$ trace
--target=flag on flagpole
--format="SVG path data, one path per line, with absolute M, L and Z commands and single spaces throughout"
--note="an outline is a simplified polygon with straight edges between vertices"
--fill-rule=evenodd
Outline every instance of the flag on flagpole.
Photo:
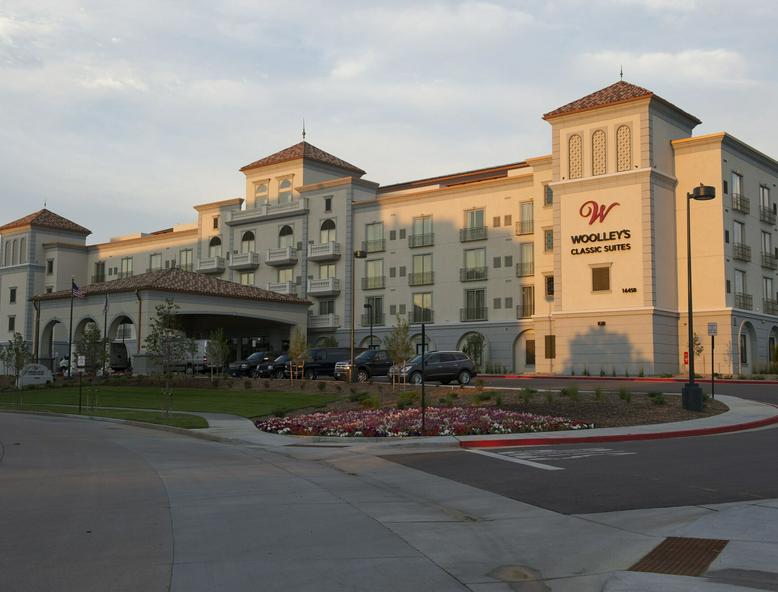
M 72 281 L 72 296 L 76 298 L 83 298 L 87 297 L 83 290 L 79 288 L 75 282 L 76 281 Z

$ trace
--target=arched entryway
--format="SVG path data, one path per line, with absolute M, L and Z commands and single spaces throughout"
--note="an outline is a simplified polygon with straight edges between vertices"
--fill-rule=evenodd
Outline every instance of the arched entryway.
M 382 345 L 382 340 L 378 336 L 374 335 L 372 337 L 372 344 L 371 341 L 371 336 L 367 336 L 360 341 L 359 346 L 360 348 L 371 349 L 380 349 Z
M 67 356 L 67 327 L 59 319 L 54 319 L 45 324 L 41 332 L 40 341 L 38 352 L 38 362 L 46 366 L 55 373 L 58 369 L 60 360 Z
M 768 349 L 767 351 L 769 363 L 769 369 L 772 374 L 778 371 L 778 326 L 773 326 L 768 336 Z
M 756 342 L 756 332 L 750 321 L 743 321 L 740 325 L 738 330 L 735 366 L 738 374 L 746 375 L 754 373 L 756 366 L 758 362 L 755 357 L 757 351 Z
M 457 349 L 467 354 L 475 364 L 477 372 L 484 373 L 489 362 L 489 345 L 487 339 L 480 333 L 473 331 L 463 335 L 458 342 Z
M 421 353 L 421 349 L 422 339 L 421 333 L 418 333 L 411 336 L 410 340 L 413 345 L 414 350 L 417 354 Z M 425 335 L 426 339 L 425 352 L 436 351 L 437 347 L 436 346 L 428 334 Z
M 531 372 L 535 372 L 536 362 L 535 333 L 533 329 L 529 329 L 520 333 L 515 340 L 513 348 L 514 356 L 514 372 L 519 374 Z
M 108 366 L 115 371 L 121 371 L 128 370 L 131 366 L 131 357 L 137 350 L 137 335 L 135 325 L 130 317 L 124 314 L 119 314 L 109 323 L 108 338 L 109 345 L 108 362 Z

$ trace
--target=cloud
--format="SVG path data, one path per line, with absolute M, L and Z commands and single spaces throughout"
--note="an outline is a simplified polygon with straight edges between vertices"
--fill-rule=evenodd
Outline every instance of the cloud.
M 104 75 L 95 78 L 87 79 L 81 82 L 83 86 L 90 89 L 103 90 L 125 91 L 126 90 L 140 91 L 144 92 L 148 90 L 147 86 L 143 81 L 133 77 L 117 77 L 109 75 Z
M 607 3 L 618 5 L 639 6 L 651 10 L 666 11 L 689 12 L 693 11 L 702 5 L 700 0 L 606 0 Z
M 373 52 L 368 52 L 360 56 L 338 60 L 331 72 L 332 78 L 343 80 L 357 78 L 368 70 L 375 62 L 375 56 Z

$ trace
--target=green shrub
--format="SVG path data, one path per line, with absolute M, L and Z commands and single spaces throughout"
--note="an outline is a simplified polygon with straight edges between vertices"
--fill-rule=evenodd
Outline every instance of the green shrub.
M 666 400 L 663 392 L 652 392 L 648 394 L 649 397 L 655 405 L 664 405 L 666 402 Z
M 603 392 L 601 388 L 597 387 L 594 392 L 594 400 L 598 402 L 602 402 L 603 400 Z
M 606 376 L 605 370 L 602 367 L 600 370 L 599 376 L 602 377 Z
M 400 409 L 407 409 L 405 408 L 413 407 L 418 397 L 415 392 L 409 391 L 411 392 L 405 392 L 400 394 L 397 399 L 397 408 Z
M 533 396 L 537 391 L 531 388 L 522 388 L 520 392 L 520 397 L 523 404 L 529 405 Z
M 244 380 L 244 389 L 249 390 L 252 388 L 252 381 L 248 379 L 246 380 Z
M 623 387 L 622 386 L 619 390 L 619 398 L 627 403 L 631 403 L 631 398 L 632 396 L 630 391 Z
M 554 397 L 554 393 L 551 391 L 547 391 L 545 394 L 546 402 L 550 404 L 551 403 L 553 403 Z
M 494 400 L 495 400 L 495 405 L 497 406 L 501 406 L 502 404 L 502 395 L 499 393 L 497 393 Z
M 446 399 L 448 403 L 448 406 L 453 406 L 454 403 L 458 401 L 459 396 L 457 393 L 451 392 L 446 395 Z
M 571 401 L 579 401 L 579 391 L 577 386 L 571 386 L 567 387 L 561 389 L 560 396 L 564 396 L 570 398 Z
M 264 380 L 263 382 L 263 386 L 265 389 L 269 389 L 271 385 L 270 381 L 268 380 Z
M 616 377 L 615 367 L 613 368 L 612 369 L 612 377 Z
M 756 374 L 754 375 L 752 375 L 751 378 L 753 380 L 765 380 L 765 376 L 764 375 Z
M 475 395 L 475 399 L 480 402 L 486 401 L 492 399 L 492 398 L 495 393 L 491 392 L 479 392 Z
M 349 397 L 350 402 L 361 402 L 366 400 L 369 396 L 369 392 L 353 392 L 352 388 L 352 393 Z
M 360 404 L 363 408 L 368 409 L 375 409 L 380 406 L 380 402 L 377 396 L 368 396 L 360 400 Z
M 638 377 L 644 377 L 644 369 L 641 367 L 639 370 Z
M 317 389 L 321 392 L 323 392 L 326 388 L 326 383 L 322 381 L 319 381 L 317 384 Z
M 286 409 L 282 408 L 276 408 L 272 411 L 272 415 L 275 417 L 284 417 L 287 413 Z

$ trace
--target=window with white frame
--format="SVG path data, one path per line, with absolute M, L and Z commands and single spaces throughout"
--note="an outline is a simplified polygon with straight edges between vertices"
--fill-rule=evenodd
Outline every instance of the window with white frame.
M 290 203 L 292 200 L 292 180 L 289 178 L 285 178 L 278 181 L 278 205 Z
M 241 253 L 249 253 L 255 251 L 255 233 L 251 231 L 247 231 L 242 234 L 241 240 Z

